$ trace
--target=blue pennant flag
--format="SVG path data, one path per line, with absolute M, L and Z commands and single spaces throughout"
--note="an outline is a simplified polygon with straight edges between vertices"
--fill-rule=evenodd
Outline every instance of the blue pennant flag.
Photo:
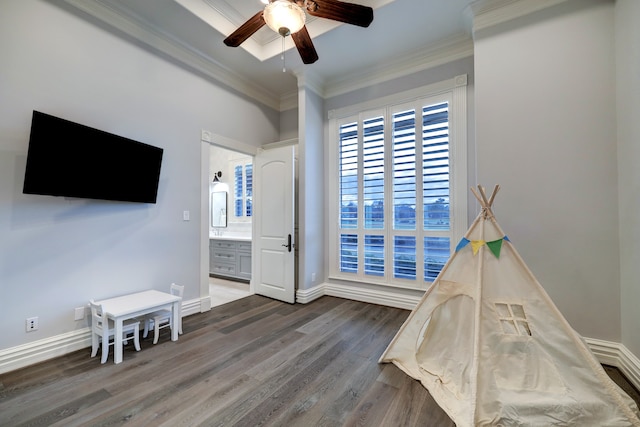
M 467 239 L 463 237 L 456 247 L 455 251 L 457 252 L 461 249 L 463 248 L 471 242 Z

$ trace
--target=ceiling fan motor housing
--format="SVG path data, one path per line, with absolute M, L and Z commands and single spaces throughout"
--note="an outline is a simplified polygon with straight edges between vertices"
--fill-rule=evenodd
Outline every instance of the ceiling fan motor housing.
M 303 9 L 295 3 L 291 2 L 288 0 L 275 0 L 265 7 L 263 16 L 266 23 L 273 31 L 277 32 L 284 37 L 290 34 L 298 31 L 305 25 L 306 19 L 306 15 Z

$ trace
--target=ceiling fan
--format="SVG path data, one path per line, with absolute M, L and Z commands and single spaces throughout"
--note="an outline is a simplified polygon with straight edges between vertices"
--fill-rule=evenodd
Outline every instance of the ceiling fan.
M 306 19 L 305 11 L 312 16 L 329 19 L 363 27 L 368 27 L 373 20 L 373 11 L 371 7 L 335 0 L 270 0 L 262 11 L 257 13 L 243 24 L 224 40 L 225 45 L 236 48 L 266 24 L 284 38 L 290 34 L 304 63 L 309 64 L 313 63 L 319 58 L 305 25 Z

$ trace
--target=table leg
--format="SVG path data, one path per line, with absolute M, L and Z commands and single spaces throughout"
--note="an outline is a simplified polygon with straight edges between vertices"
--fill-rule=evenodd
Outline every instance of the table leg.
M 178 335 L 180 327 L 179 328 L 180 323 L 179 312 L 179 308 L 178 304 L 180 304 L 180 301 L 172 303 L 172 316 L 173 320 L 172 324 L 173 326 L 171 329 L 171 337 L 172 341 L 177 341 L 178 339 Z
M 115 319 L 114 349 L 114 363 L 117 364 L 121 363 L 123 358 L 123 344 L 122 340 L 123 328 L 123 319 L 120 317 Z

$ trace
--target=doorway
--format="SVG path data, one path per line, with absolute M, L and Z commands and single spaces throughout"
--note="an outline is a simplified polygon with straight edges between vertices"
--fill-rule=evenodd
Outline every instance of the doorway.
M 208 166 L 209 174 L 209 205 L 207 230 L 209 242 L 209 261 L 208 272 L 209 296 L 211 300 L 211 308 L 249 296 L 253 293 L 250 285 L 251 277 L 252 206 L 252 191 L 253 181 L 252 172 L 253 156 L 210 144 Z
M 211 300 L 211 308 L 221 305 L 252 295 L 250 288 L 249 283 L 227 280 L 220 277 L 213 277 L 209 276 L 209 293 Z
M 202 141 L 201 162 L 201 182 L 202 186 L 201 213 L 201 279 L 200 283 L 201 311 L 208 311 L 212 305 L 210 282 L 212 274 L 217 278 L 249 281 L 249 296 L 254 293 L 287 302 L 294 303 L 297 284 L 297 244 L 295 220 L 296 180 L 297 174 L 295 156 L 297 141 L 284 141 L 265 145 L 259 148 L 223 137 L 204 132 Z M 219 185 L 226 185 L 227 202 L 224 206 L 224 212 L 215 209 L 216 217 L 212 216 L 211 206 L 215 199 L 217 204 L 221 198 L 219 194 L 213 195 L 214 180 L 217 176 L 216 193 Z M 245 183 L 249 172 L 258 199 L 254 203 L 252 191 L 239 196 L 236 192 L 237 180 L 243 174 Z M 237 283 L 219 282 L 215 285 L 237 288 Z M 280 183 L 280 185 L 262 185 L 270 181 Z M 236 289 L 228 289 L 230 298 Z M 213 228 L 212 223 L 223 224 Z M 244 171 L 238 176 L 238 170 Z M 290 191 L 283 191 L 286 186 Z M 284 215 L 283 211 L 292 213 Z

